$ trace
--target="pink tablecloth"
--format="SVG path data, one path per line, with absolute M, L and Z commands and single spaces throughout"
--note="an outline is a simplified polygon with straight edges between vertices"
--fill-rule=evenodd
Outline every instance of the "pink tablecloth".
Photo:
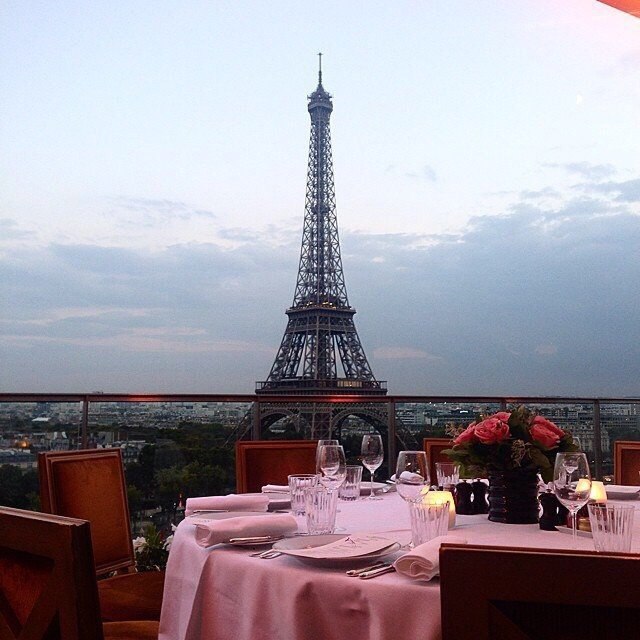
M 388 574 L 368 581 L 347 577 L 342 569 L 310 567 L 286 556 L 265 560 L 248 556 L 251 550 L 220 545 L 203 549 L 195 543 L 194 526 L 185 520 L 176 531 L 168 564 L 160 627 L 160 640 L 352 640 L 356 639 L 383 640 L 395 637 L 414 637 L 417 628 L 421 639 L 436 640 L 440 638 L 439 580 L 419 584 L 398 574 Z M 471 543 L 564 549 L 571 546 L 571 536 L 566 533 L 541 531 L 537 525 L 502 525 L 489 522 L 485 516 L 458 516 L 456 529 Z M 408 508 L 397 494 L 391 492 L 380 501 L 340 502 L 337 525 L 349 532 L 372 531 L 409 530 Z M 591 537 L 579 537 L 579 548 L 594 550 Z M 640 534 L 636 531 L 634 538 L 634 551 L 640 547 Z

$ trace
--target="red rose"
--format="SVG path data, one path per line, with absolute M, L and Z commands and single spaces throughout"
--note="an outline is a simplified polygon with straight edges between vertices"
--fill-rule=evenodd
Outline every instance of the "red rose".
M 508 438 L 510 434 L 509 427 L 505 421 L 495 417 L 491 417 L 475 425 L 475 435 L 482 444 L 494 444 L 502 441 Z
M 532 439 L 547 448 L 552 448 L 557 446 L 564 432 L 553 423 L 537 415 L 532 422 L 530 433 Z
M 472 423 L 461 433 L 454 439 L 453 444 L 456 445 L 467 443 L 472 441 L 475 437 L 475 430 L 476 424 Z
M 492 416 L 490 417 L 496 418 L 505 422 L 507 424 L 512 413 L 504 411 L 500 411 L 502 412 L 498 412 Z

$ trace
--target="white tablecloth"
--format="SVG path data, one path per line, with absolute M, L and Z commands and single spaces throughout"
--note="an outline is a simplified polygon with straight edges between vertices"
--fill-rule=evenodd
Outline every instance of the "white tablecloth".
M 417 629 L 422 640 L 440 639 L 440 615 L 439 582 L 419 583 L 394 573 L 367 580 L 347 577 L 343 569 L 311 567 L 286 556 L 265 560 L 248 556 L 252 550 L 222 545 L 201 549 L 195 542 L 194 525 L 184 520 L 175 533 L 168 564 L 160 627 L 160 640 L 387 640 L 391 638 L 414 637 Z M 560 549 L 571 548 L 571 533 L 541 531 L 538 525 L 506 525 L 489 522 L 486 515 L 478 516 L 458 516 L 456 530 L 474 544 L 499 545 Z M 396 493 L 388 493 L 381 501 L 340 502 L 336 525 L 350 533 L 360 531 L 379 532 L 410 528 L 408 507 Z M 593 540 L 582 535 L 578 540 L 579 549 L 593 550 Z M 640 552 L 640 533 L 636 527 L 633 551 Z

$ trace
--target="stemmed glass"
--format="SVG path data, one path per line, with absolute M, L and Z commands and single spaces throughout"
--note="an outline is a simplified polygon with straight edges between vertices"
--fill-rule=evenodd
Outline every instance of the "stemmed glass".
M 588 502 L 591 488 L 591 477 L 587 459 L 584 453 L 573 452 L 571 453 L 560 453 L 556 456 L 553 481 L 555 494 L 560 502 L 569 510 L 572 520 L 572 531 L 573 547 L 577 549 L 577 512 Z
M 329 445 L 336 445 L 336 446 L 340 444 L 337 439 L 322 439 L 318 440 L 316 452 L 316 469 L 317 473 L 320 473 L 318 468 L 319 458 L 321 447 Z
M 316 461 L 316 471 L 319 476 L 319 482 L 326 487 L 330 491 L 336 491 L 344 481 L 346 474 L 346 459 L 342 445 L 332 445 L 318 446 Z
M 423 451 L 400 451 L 398 457 L 395 478 L 395 482 L 398 494 L 406 501 L 413 501 L 419 496 L 424 486 L 429 486 L 430 482 L 426 453 Z
M 381 466 L 384 458 L 384 452 L 382 438 L 379 434 L 368 434 L 363 436 L 361 448 L 361 456 L 363 465 L 370 471 L 370 494 L 367 499 L 383 499 L 374 495 L 374 480 L 375 470 Z

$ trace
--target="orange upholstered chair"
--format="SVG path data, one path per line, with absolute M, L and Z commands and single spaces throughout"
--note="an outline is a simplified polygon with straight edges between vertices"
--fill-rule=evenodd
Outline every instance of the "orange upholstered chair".
M 426 454 L 429 467 L 430 479 L 431 484 L 433 485 L 437 484 L 436 462 L 450 462 L 450 459 L 446 456 L 442 454 L 443 450 L 451 448 L 451 439 L 447 438 L 424 438 L 423 445 Z
M 315 473 L 315 461 L 317 442 L 312 440 L 272 440 L 268 441 L 237 441 L 236 446 L 236 484 L 238 493 L 253 492 L 260 492 L 262 487 L 267 484 L 288 484 L 287 476 L 292 474 Z
M 614 480 L 615 484 L 624 485 L 640 485 L 640 441 L 614 441 Z
M 101 619 L 91 543 L 90 525 L 87 521 L 22 510 L 0 507 L 0 639 L 5 640 L 114 640 L 118 638 L 149 640 L 158 637 L 158 621 L 146 621 L 102 623 Z
M 440 579 L 443 640 L 555 640 L 562 638 L 593 640 L 636 638 L 640 636 L 640 555 L 594 553 L 589 551 L 566 551 L 539 549 L 521 549 L 464 545 L 443 545 L 440 551 Z
M 44 512 L 90 521 L 96 573 L 99 578 L 115 572 L 120 574 L 99 580 L 98 585 L 103 620 L 159 620 L 164 583 L 164 572 L 135 573 L 135 563 L 121 450 L 117 448 L 71 451 L 56 451 L 40 453 L 38 457 L 41 503 Z

